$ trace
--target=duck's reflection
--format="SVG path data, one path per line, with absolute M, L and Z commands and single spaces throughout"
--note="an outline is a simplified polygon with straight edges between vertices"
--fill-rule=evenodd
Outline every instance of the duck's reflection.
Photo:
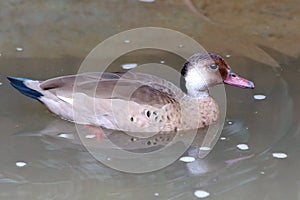
M 76 133 L 75 125 L 61 120 L 53 121 L 44 129 L 36 132 L 26 133 L 19 133 L 18 136 L 36 136 L 43 142 L 44 146 L 40 152 L 41 155 L 33 155 L 33 160 L 38 159 L 27 167 L 32 169 L 23 177 L 14 173 L 4 173 L 1 181 L 10 180 L 10 184 L 26 183 L 18 187 L 19 191 L 29 192 L 28 187 L 34 193 L 42 198 L 46 198 L 50 195 L 59 190 L 64 190 L 64 193 L 56 193 L 57 197 L 76 198 L 80 199 L 86 198 L 90 192 L 101 198 L 115 198 L 119 197 L 130 198 L 154 198 L 154 194 L 164 198 L 170 198 L 193 197 L 193 191 L 197 188 L 202 188 L 210 191 L 211 194 L 219 194 L 263 177 L 261 172 L 275 166 L 267 150 L 256 157 L 253 153 L 238 153 L 234 146 L 226 147 L 220 141 L 210 154 L 203 159 L 197 158 L 199 146 L 204 137 L 198 134 L 194 142 L 189 149 L 184 155 L 196 157 L 195 161 L 191 163 L 185 163 L 177 161 L 163 169 L 149 173 L 139 174 L 130 174 L 120 172 L 105 166 L 92 157 L 85 149 L 79 137 Z M 113 131 L 104 131 L 105 136 L 115 143 L 128 151 L 141 152 L 155 151 L 163 146 L 170 140 L 172 140 L 172 135 L 164 134 L 157 135 L 162 140 L 155 140 L 155 138 L 132 139 L 132 136 Z M 242 124 L 235 122 L 235 124 L 230 126 L 225 127 L 225 130 L 240 129 Z M 233 144 L 235 139 L 240 140 L 239 135 L 236 138 L 230 135 Z M 275 176 L 271 172 L 263 176 Z M 229 137 L 230 133 L 225 132 L 225 136 Z M 98 142 L 96 137 L 92 137 Z M 147 142 L 151 140 L 151 145 Z

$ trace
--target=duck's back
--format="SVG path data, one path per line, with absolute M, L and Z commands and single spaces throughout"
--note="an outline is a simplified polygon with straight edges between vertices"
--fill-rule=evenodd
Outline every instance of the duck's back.
M 180 108 L 179 101 L 186 95 L 177 87 L 171 83 L 158 77 L 146 74 L 129 72 L 127 73 L 88 73 L 61 77 L 50 79 L 40 83 L 41 89 L 56 96 L 65 103 L 69 103 L 73 110 L 69 109 L 70 113 L 63 115 L 59 113 L 63 118 L 69 119 L 78 123 L 91 124 L 103 126 L 107 128 L 131 131 L 144 131 L 149 132 L 161 130 L 171 130 L 176 129 L 180 120 Z M 57 113 L 54 107 L 48 106 L 49 109 L 55 113 Z

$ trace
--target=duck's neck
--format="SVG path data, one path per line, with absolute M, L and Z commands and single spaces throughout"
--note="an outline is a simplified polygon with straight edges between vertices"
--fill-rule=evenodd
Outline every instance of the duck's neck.
M 205 98 L 209 97 L 210 95 L 209 96 L 209 91 L 207 90 L 198 90 L 194 89 L 192 90 L 188 90 L 187 92 L 190 97 L 198 99 Z

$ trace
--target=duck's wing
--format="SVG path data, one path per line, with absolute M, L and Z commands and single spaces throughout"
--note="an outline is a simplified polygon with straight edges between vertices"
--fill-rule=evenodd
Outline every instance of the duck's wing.
M 163 105 L 166 103 L 182 98 L 184 95 L 180 89 L 172 83 L 155 76 L 146 74 L 129 72 L 125 73 L 109 73 L 91 72 L 82 74 L 66 76 L 51 79 L 44 81 L 40 84 L 41 89 L 49 91 L 63 100 L 69 101 L 73 101 L 73 95 L 77 93 L 81 93 L 93 98 L 100 99 L 120 99 L 132 101 L 140 104 L 155 105 Z
M 81 93 L 91 97 L 94 96 L 95 90 L 98 86 L 97 85 L 101 82 L 100 78 L 103 78 L 103 80 L 116 80 L 120 78 L 120 76 L 116 74 L 110 73 L 99 73 L 93 72 L 95 73 L 85 73 L 81 74 L 58 77 L 46 80 L 40 83 L 40 88 L 44 91 L 50 92 L 50 93 L 67 102 L 73 102 L 74 94 L 79 93 Z
M 172 83 L 155 76 L 139 73 L 134 73 L 129 72 L 125 73 L 87 73 L 56 78 L 45 81 L 40 84 L 41 89 L 59 98 L 65 104 L 69 103 L 72 109 L 72 115 L 77 118 L 71 120 L 82 124 L 91 124 L 103 126 L 107 128 L 132 131 L 156 131 L 162 127 L 163 122 L 169 121 L 170 122 L 179 117 L 174 111 L 175 109 L 178 113 L 178 102 L 184 95 L 182 91 Z M 63 108 L 60 105 L 59 109 Z

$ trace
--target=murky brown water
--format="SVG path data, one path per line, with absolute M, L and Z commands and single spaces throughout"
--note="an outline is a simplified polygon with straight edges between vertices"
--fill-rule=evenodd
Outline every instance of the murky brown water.
M 300 137 L 299 116 L 300 96 L 298 82 L 300 74 L 299 43 L 300 3 L 296 0 L 275 2 L 270 0 L 245 2 L 227 1 L 212 2 L 208 1 L 155 1 L 151 3 L 140 2 L 136 0 L 120 1 L 50 2 L 37 1 L 33 4 L 23 0 L 12 0 L 0 3 L 0 83 L 1 106 L 0 111 L 0 159 L 0 199 L 156 199 L 197 199 L 193 192 L 200 190 L 208 191 L 211 199 L 300 199 L 299 148 Z M 73 125 L 57 118 L 50 113 L 40 104 L 20 94 L 10 86 L 6 80 L 7 75 L 44 79 L 57 76 L 76 73 L 83 59 L 90 50 L 100 42 L 112 35 L 125 30 L 145 26 L 155 26 L 169 28 L 182 32 L 194 38 L 208 50 L 218 53 L 225 57 L 231 55 L 227 60 L 235 71 L 255 82 L 256 90 L 242 90 L 238 88 L 226 87 L 227 101 L 228 105 L 225 126 L 220 139 L 209 155 L 205 158 L 189 163 L 178 161 L 167 167 L 158 171 L 144 174 L 129 174 L 110 169 L 93 158 L 76 140 L 58 137 L 59 134 L 73 130 Z M 169 55 L 153 54 L 142 57 L 125 56 L 114 63 L 113 69 L 120 70 L 123 63 L 145 63 L 155 59 L 162 60 L 178 69 L 181 65 Z M 273 157 L 272 153 L 285 153 L 288 158 L 280 159 Z M 237 144 L 247 144 L 249 149 L 244 151 L 237 148 Z M 264 100 L 253 99 L 258 93 L 267 96 Z M 185 155 L 194 156 L 194 149 L 190 148 Z M 16 51 L 19 46 L 24 51 Z M 22 168 L 15 165 L 26 164 Z

